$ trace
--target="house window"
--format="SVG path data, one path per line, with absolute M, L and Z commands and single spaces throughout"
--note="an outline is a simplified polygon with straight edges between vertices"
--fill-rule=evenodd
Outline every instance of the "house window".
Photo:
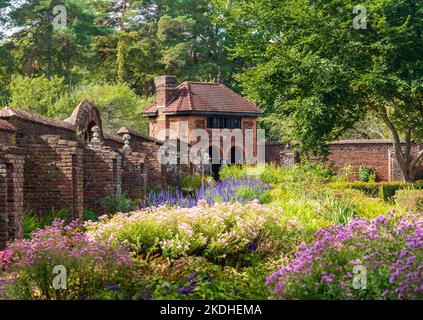
M 232 129 L 240 129 L 241 127 L 241 118 L 233 117 L 210 117 L 212 118 L 208 118 L 208 128 L 214 128 L 221 129 L 225 128 Z

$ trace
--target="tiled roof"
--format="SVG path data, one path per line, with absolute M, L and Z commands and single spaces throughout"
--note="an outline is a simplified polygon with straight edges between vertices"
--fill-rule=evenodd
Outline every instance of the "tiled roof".
M 67 129 L 75 132 L 75 126 L 63 121 L 49 118 L 21 110 L 9 108 L 6 107 L 0 110 L 0 118 L 5 118 L 16 117 L 25 120 L 41 124 L 58 128 Z
M 16 129 L 10 124 L 6 121 L 4 120 L 0 120 L 0 130 L 5 131 L 14 132 Z
M 190 82 L 183 82 L 178 86 L 174 97 L 164 110 L 164 113 L 193 113 L 197 112 L 202 113 L 223 113 L 244 114 L 261 115 L 262 111 L 239 95 L 222 84 L 212 83 Z M 157 104 L 153 104 L 142 112 L 146 115 L 153 115 L 157 110 Z
M 157 110 L 157 103 L 153 103 L 153 104 L 146 108 L 142 113 L 145 114 L 155 114 Z

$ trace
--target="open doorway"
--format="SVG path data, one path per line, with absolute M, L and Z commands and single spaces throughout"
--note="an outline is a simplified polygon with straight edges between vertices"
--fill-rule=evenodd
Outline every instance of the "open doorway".
M 209 156 L 211 160 L 211 171 L 213 179 L 217 181 L 220 179 L 219 172 L 222 165 L 221 162 L 220 150 L 218 148 L 210 146 L 209 149 Z M 218 157 L 217 159 L 213 159 L 213 153 Z
M 241 165 L 243 162 L 243 153 L 241 149 L 235 146 L 230 149 L 230 157 L 228 157 L 230 161 L 229 164 L 232 165 L 236 164 Z

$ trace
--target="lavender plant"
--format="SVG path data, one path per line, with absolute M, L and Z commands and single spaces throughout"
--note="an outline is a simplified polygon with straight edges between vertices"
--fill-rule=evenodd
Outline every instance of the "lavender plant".
M 164 190 L 158 193 L 154 192 L 149 192 L 143 200 L 142 205 L 144 208 L 149 207 L 159 207 L 164 205 L 172 207 L 189 208 L 197 206 L 200 200 L 205 199 L 208 204 L 221 203 L 232 203 L 236 202 L 245 203 L 259 198 L 265 191 L 270 190 L 270 185 L 264 183 L 261 179 L 243 178 L 223 180 L 215 183 L 207 183 L 203 185 L 192 194 L 184 194 L 182 191 Z

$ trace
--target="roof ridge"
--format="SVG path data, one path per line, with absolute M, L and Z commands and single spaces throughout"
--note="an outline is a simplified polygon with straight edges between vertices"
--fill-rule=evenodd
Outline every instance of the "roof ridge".
M 223 85 L 223 84 L 215 82 L 209 82 L 193 81 L 184 81 L 179 85 L 178 86 L 178 87 L 184 84 L 191 84 L 208 85 Z

